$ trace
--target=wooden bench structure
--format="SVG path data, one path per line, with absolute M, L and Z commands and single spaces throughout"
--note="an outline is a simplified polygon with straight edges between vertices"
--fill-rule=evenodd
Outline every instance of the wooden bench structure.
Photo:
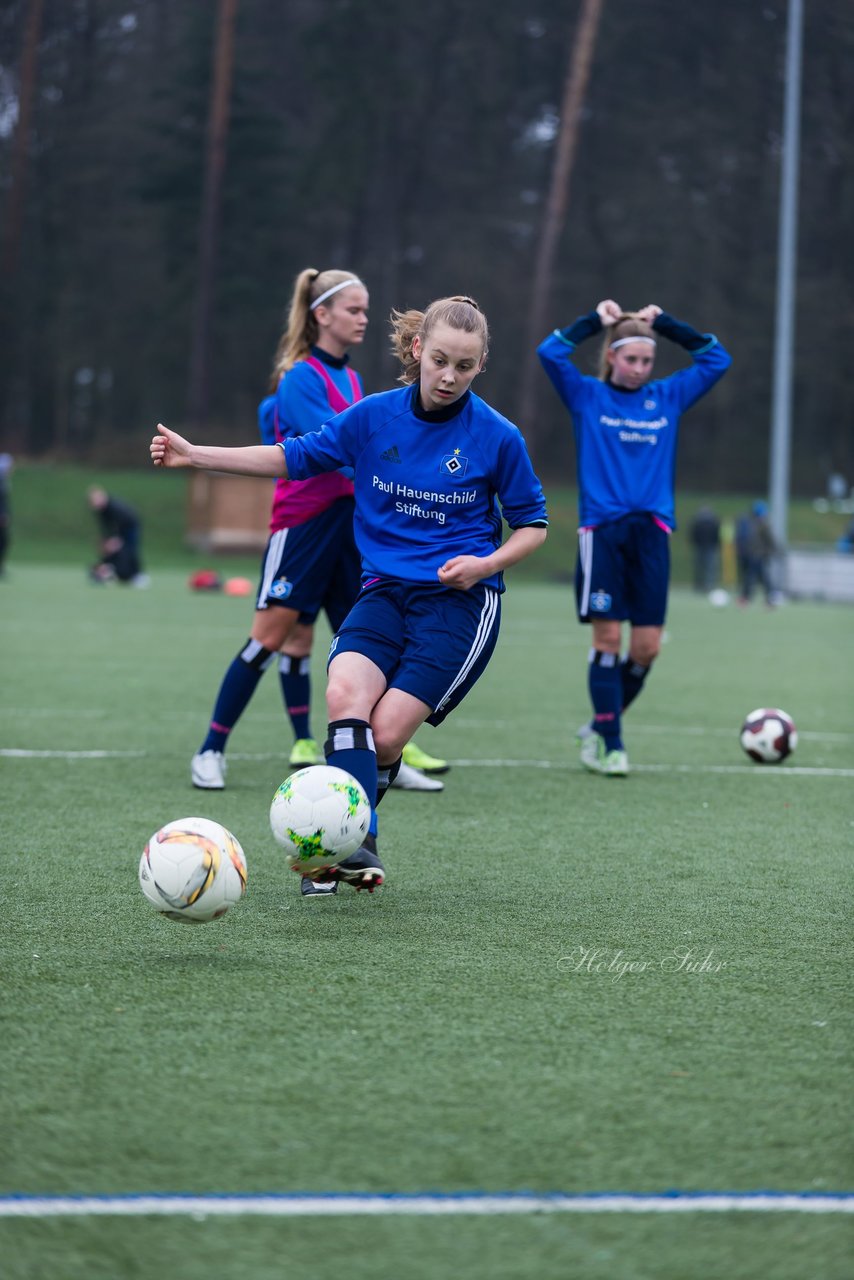
M 274 481 L 212 472 L 192 471 L 188 491 L 187 544 L 202 552 L 262 552 L 267 542 Z

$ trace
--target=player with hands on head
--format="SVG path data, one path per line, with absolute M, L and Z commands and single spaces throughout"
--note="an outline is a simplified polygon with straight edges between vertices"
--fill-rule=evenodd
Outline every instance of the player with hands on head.
M 674 478 L 680 416 L 714 386 L 730 365 L 732 359 L 714 335 L 701 333 L 651 303 L 629 314 L 614 299 L 606 299 L 566 328 L 554 331 L 537 348 L 542 365 L 571 416 L 575 435 L 579 494 L 579 518 L 576 599 L 579 620 L 592 626 L 592 644 L 588 660 L 588 689 L 593 711 L 592 721 L 578 729 L 582 763 L 589 771 L 611 777 L 625 777 L 630 769 L 622 735 L 621 716 L 639 694 L 660 648 L 667 603 L 670 567 L 669 537 L 675 526 Z M 684 348 L 693 364 L 665 378 L 652 380 L 658 337 L 664 337 Z M 579 343 L 604 332 L 598 378 L 582 375 L 571 360 Z M 621 658 L 623 622 L 630 623 L 628 651 Z
M 326 761 L 349 772 L 362 784 L 372 804 L 371 830 L 362 848 L 332 870 L 333 877 L 372 891 L 386 876 L 376 848 L 376 810 L 399 767 L 403 747 L 425 720 L 437 725 L 461 702 L 485 669 L 497 641 L 504 571 L 537 549 L 546 538 L 547 517 L 542 488 L 534 472 L 520 431 L 470 390 L 489 350 L 487 320 L 472 298 L 453 297 L 436 300 L 425 310 L 392 313 L 392 347 L 402 365 L 401 388 L 363 399 L 325 423 L 321 430 L 276 444 L 229 448 L 195 445 L 161 425 L 149 448 L 155 466 L 194 467 L 249 475 L 303 478 L 347 467 L 354 468 L 356 539 L 362 559 L 362 593 L 332 641 L 328 668 Z M 502 542 L 502 516 L 512 531 Z

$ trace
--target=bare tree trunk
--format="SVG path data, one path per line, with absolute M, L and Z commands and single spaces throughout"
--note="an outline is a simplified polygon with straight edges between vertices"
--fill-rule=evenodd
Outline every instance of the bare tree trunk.
M 15 439 L 20 440 L 21 422 L 11 420 L 23 414 L 14 415 L 11 408 L 25 384 L 21 358 L 22 336 L 18 318 L 18 271 L 21 258 L 26 192 L 30 166 L 30 142 L 32 110 L 36 87 L 38 51 L 42 25 L 43 0 L 29 0 L 26 12 L 21 54 L 18 97 L 18 118 L 11 150 L 6 216 L 0 248 L 0 427 L 8 445 Z
M 566 76 L 555 155 L 532 286 L 525 359 L 517 420 L 529 440 L 535 439 L 536 377 L 538 366 L 535 351 L 543 336 L 556 251 L 565 220 L 572 168 L 577 145 L 580 119 L 592 64 L 595 43 L 604 0 L 583 0 Z
M 2 274 L 5 281 L 11 282 L 19 262 L 26 188 L 29 166 L 30 121 L 35 90 L 38 47 L 42 24 L 43 0 L 29 0 L 25 25 L 21 58 L 20 83 L 18 99 L 19 113 L 12 149 L 10 191 L 2 254 Z
M 198 275 L 194 314 L 188 400 L 188 416 L 193 426 L 204 426 L 208 416 L 209 396 L 210 335 L 221 206 L 221 195 L 225 164 L 234 55 L 234 37 L 238 0 L 219 0 L 216 28 L 212 87 L 209 108 L 205 174 L 200 220 Z

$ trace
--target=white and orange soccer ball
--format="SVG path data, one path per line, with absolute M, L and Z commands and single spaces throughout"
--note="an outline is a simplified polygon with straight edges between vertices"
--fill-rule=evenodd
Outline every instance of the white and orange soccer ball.
M 153 834 L 144 849 L 139 866 L 139 884 L 145 897 L 162 915 L 171 920 L 193 924 L 204 923 L 221 917 L 246 893 L 247 867 L 245 855 L 236 837 L 219 823 L 201 817 L 189 817 L 168 823 Z
M 337 767 L 325 765 L 302 768 L 285 779 L 274 794 L 270 809 L 270 823 L 273 836 L 283 849 L 289 866 L 302 875 L 314 875 L 342 861 L 358 850 L 368 832 L 371 816 L 371 807 L 363 787 L 351 774 Z
M 795 750 L 798 740 L 798 733 L 793 720 L 787 713 L 778 708 L 760 708 L 749 713 L 742 726 L 740 733 L 740 744 L 750 758 L 759 764 L 776 764 L 784 760 Z

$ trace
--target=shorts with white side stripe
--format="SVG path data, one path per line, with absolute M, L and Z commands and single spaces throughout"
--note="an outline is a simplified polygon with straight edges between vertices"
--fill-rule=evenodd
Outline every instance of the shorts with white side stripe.
M 434 708 L 427 722 L 437 726 L 461 702 L 488 665 L 498 637 L 500 621 L 500 593 L 479 583 L 467 591 L 409 583 L 385 578 L 366 587 L 334 639 L 330 651 L 330 661 L 343 652 L 360 652 L 383 671 L 389 688 L 398 688 Z
M 579 621 L 592 623 L 595 619 L 628 621 L 635 626 L 662 626 L 666 616 L 670 567 L 670 534 L 664 525 L 650 513 L 638 512 L 604 524 L 579 530 L 578 555 L 576 570 L 576 599 Z
M 361 564 L 353 533 L 353 498 L 341 497 L 325 510 L 302 524 L 271 533 L 262 563 L 261 576 L 256 602 L 256 610 L 278 605 L 298 610 L 301 622 L 313 623 L 321 609 L 326 612 L 333 630 L 340 625 L 358 595 L 361 575 Z

